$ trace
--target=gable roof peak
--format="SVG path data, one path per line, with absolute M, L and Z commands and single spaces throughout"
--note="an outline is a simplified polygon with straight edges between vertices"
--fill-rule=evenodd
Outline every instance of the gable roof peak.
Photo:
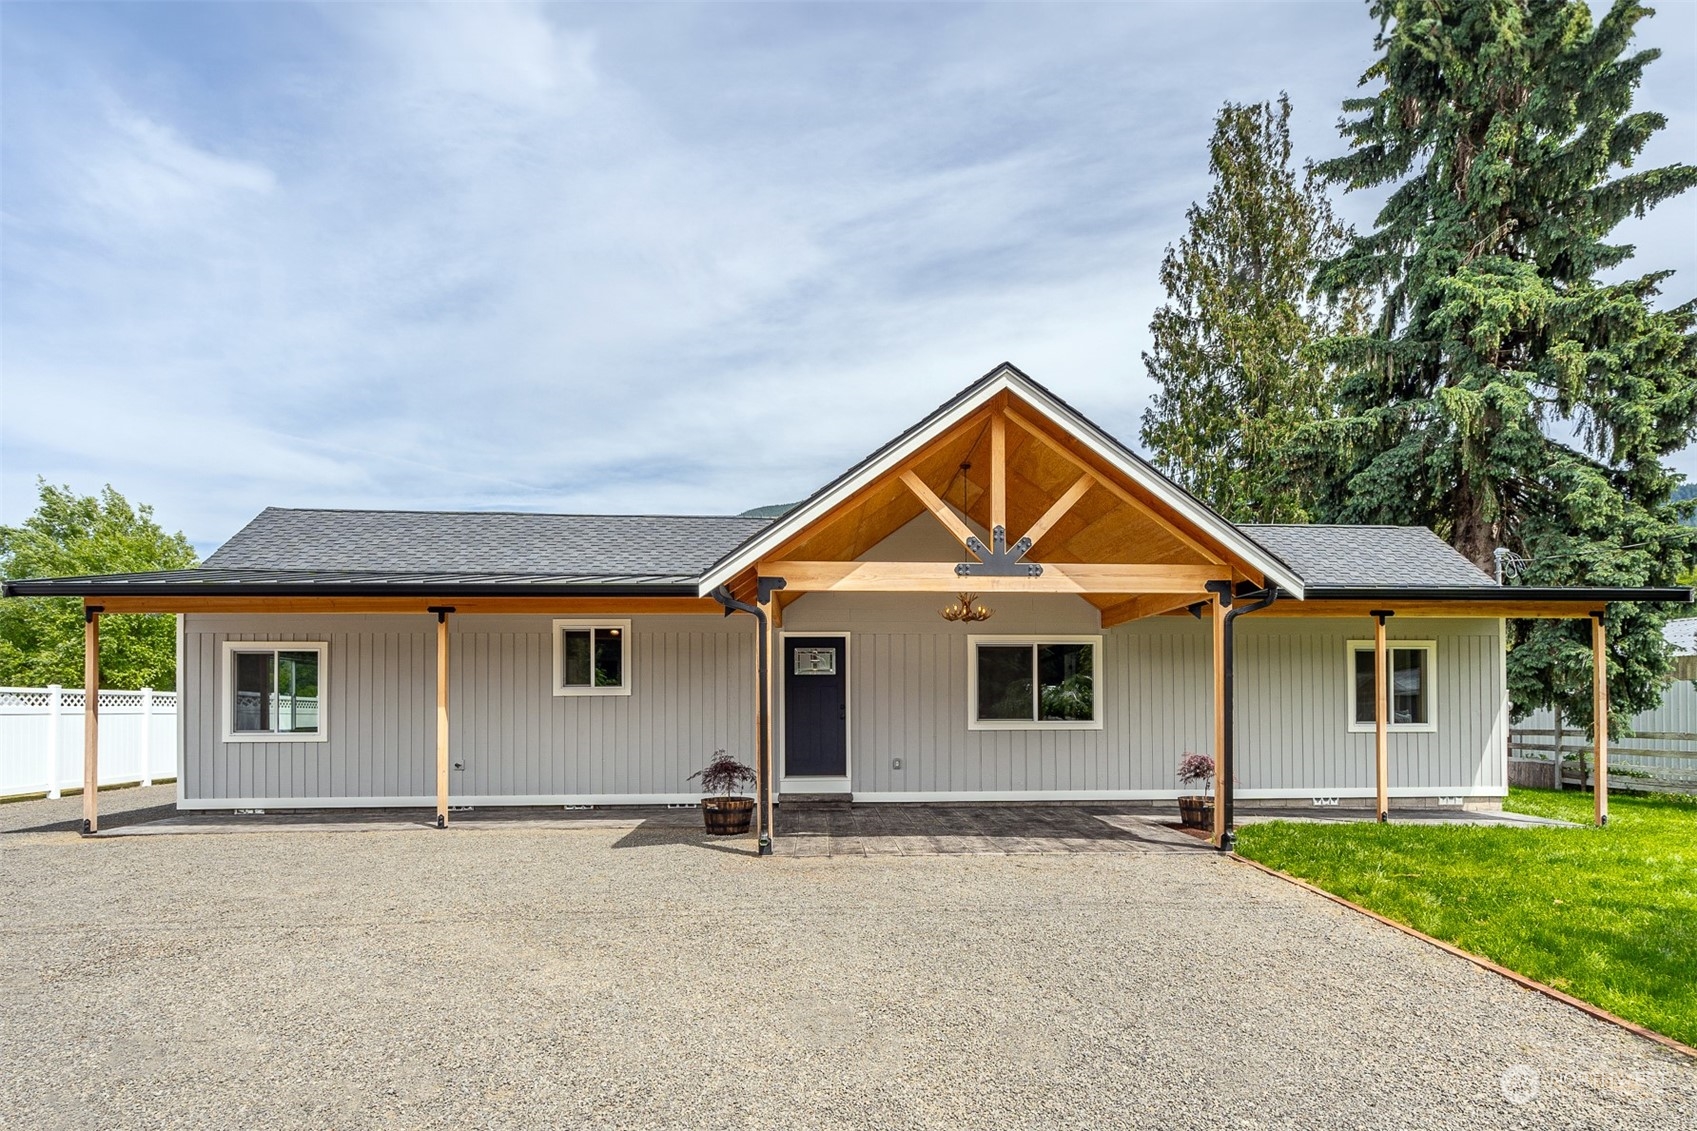
M 1288 564 L 1188 492 L 1087 417 L 1010 362 L 1003 361 L 917 422 L 716 562 L 703 576 L 699 590 L 703 596 L 757 562 L 762 555 L 811 525 L 846 498 L 896 469 L 923 447 L 1003 391 L 1014 391 L 1048 422 L 1069 435 L 1137 487 L 1159 497 L 1204 534 L 1275 585 L 1300 598 L 1304 581 Z

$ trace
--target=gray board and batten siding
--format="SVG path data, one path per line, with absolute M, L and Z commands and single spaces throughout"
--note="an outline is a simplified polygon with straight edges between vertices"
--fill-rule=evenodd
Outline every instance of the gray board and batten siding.
M 993 600 L 995 618 L 971 629 L 941 621 L 932 596 L 812 593 L 789 606 L 785 631 L 850 633 L 850 777 L 860 800 L 1171 798 L 1181 792 L 1173 773 L 1184 752 L 1212 749 L 1210 626 L 1187 617 L 1151 617 L 1102 632 L 1101 729 L 988 731 L 966 725 L 967 634 L 1097 634 L 1096 610 L 1077 598 L 1006 595 Z M 247 616 L 194 614 L 183 617 L 181 804 L 189 808 L 434 804 L 434 620 L 426 616 Z M 454 805 L 683 803 L 699 795 L 687 778 L 718 748 L 752 761 L 754 637 L 751 617 L 634 616 L 629 696 L 553 696 L 551 618 L 469 615 L 450 618 L 450 707 Z M 1370 621 L 1248 617 L 1238 623 L 1239 796 L 1245 800 L 1372 795 L 1372 734 L 1349 730 L 1347 640 L 1370 638 Z M 1390 734 L 1392 797 L 1495 799 L 1505 793 L 1507 717 L 1500 622 L 1493 619 L 1424 619 L 1392 624 L 1391 638 L 1435 640 L 1434 731 Z M 324 742 L 225 742 L 222 733 L 220 645 L 226 639 L 327 641 Z
M 185 808 L 435 805 L 435 619 L 427 616 L 348 615 L 278 616 L 192 614 L 183 616 L 181 686 L 189 688 L 182 716 L 180 803 Z M 750 617 L 643 616 L 632 619 L 630 696 L 554 696 L 551 617 L 464 615 L 450 618 L 450 742 L 454 764 L 449 786 L 454 805 L 692 803 L 700 794 L 687 779 L 719 748 L 753 760 L 754 638 Z M 224 640 L 327 641 L 324 742 L 223 742 L 220 655 Z
M 1099 631 L 1094 608 L 1075 598 L 1007 595 L 985 600 L 996 612 L 990 621 L 968 627 L 942 622 L 935 612 L 941 601 L 923 596 L 809 594 L 786 612 L 785 630 L 794 633 L 847 632 L 852 650 L 850 701 L 850 786 L 857 800 L 1171 799 L 1182 793 L 1174 773 L 1184 753 L 1213 751 L 1211 625 L 1185 617 L 1154 617 Z M 1373 733 L 1350 730 L 1349 641 L 1371 639 L 1371 621 L 1334 618 L 1247 618 L 1237 623 L 1238 798 L 1249 800 L 1372 797 L 1375 791 Z M 1505 795 L 1508 713 L 1500 622 L 1494 618 L 1414 619 L 1391 628 L 1390 639 L 1433 641 L 1433 730 L 1390 733 L 1390 796 L 1397 798 L 1495 800 Z M 1097 677 L 1102 729 L 972 730 L 967 723 L 967 636 L 1004 634 L 1101 634 L 1102 668 Z M 810 793 L 804 780 L 784 787 Z

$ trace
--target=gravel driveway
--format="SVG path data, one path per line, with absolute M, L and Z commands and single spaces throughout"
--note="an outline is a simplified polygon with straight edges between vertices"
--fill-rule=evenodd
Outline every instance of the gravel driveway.
M 826 1128 L 1697 1127 L 1697 1070 L 1691 1062 L 1256 871 L 1206 853 L 751 858 L 743 841 L 709 844 L 691 830 L 585 824 L 296 830 L 78 840 L 75 798 L 0 806 L 0 993 L 0 1127 L 271 1127 Z M 171 800 L 170 786 L 104 794 L 106 824 Z

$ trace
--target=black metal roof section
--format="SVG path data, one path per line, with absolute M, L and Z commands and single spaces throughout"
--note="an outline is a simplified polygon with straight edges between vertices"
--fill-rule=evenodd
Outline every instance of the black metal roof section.
M 185 597 L 416 596 L 695 596 L 695 575 L 665 574 L 585 574 L 405 572 L 200 568 L 182 570 L 4 582 L 4 596 L 114 597 L 119 596 Z
M 460 574 L 625 576 L 694 576 L 770 522 L 765 517 L 578 515 L 496 512 L 438 512 L 267 508 L 206 559 L 203 569 L 360 571 L 399 574 Z
M 1495 593 L 1503 592 L 1493 579 L 1426 527 L 1245 524 L 1239 528 L 1291 566 L 1300 575 L 1306 588 L 1486 588 Z

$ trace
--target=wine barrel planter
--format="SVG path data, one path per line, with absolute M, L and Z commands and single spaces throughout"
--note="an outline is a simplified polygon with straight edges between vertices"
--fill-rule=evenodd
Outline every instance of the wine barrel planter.
M 731 835 L 748 833 L 750 827 L 754 803 L 751 797 L 703 797 L 701 804 L 706 831 L 714 835 Z
M 1184 827 L 1197 828 L 1211 828 L 1213 823 L 1214 806 L 1212 797 L 1197 795 L 1178 797 L 1181 814 L 1181 822 Z

